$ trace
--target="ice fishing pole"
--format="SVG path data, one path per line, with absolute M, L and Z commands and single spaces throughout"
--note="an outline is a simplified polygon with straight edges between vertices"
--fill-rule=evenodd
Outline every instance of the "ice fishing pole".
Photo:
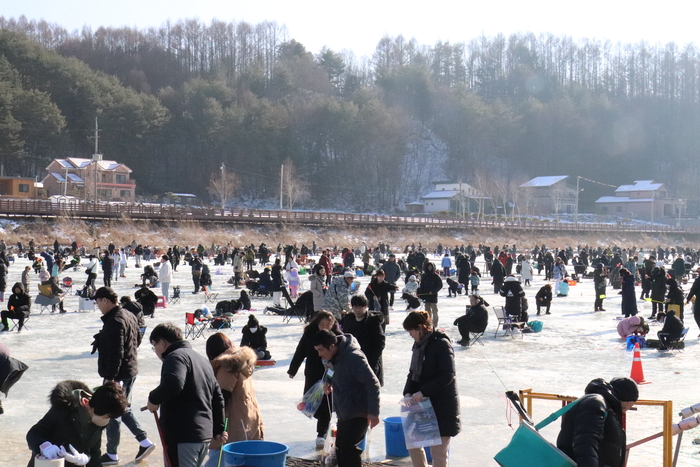
M 223 443 L 220 449 L 219 457 L 217 466 L 220 467 L 221 465 L 222 456 L 223 452 Z M 229 420 L 227 416 L 225 419 L 224 433 L 225 431 L 226 433 Z M 244 428 L 244 434 L 245 432 L 245 426 Z M 246 435 L 246 440 L 247 438 L 247 433 Z M 242 424 L 242 419 L 241 422 Z

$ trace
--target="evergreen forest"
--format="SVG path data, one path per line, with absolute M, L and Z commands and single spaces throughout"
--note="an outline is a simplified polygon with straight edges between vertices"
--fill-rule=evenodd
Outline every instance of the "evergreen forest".
M 258 203 L 278 198 L 280 164 L 287 164 L 302 187 L 294 207 L 394 213 L 429 190 L 432 180 L 464 181 L 488 195 L 494 190 L 508 192 L 517 200 L 516 186 L 537 175 L 578 175 L 615 186 L 649 178 L 666 184 L 676 198 L 699 199 L 700 103 L 700 51 L 695 44 L 613 43 L 594 39 L 576 40 L 565 36 L 522 34 L 477 37 L 466 43 L 421 44 L 401 36 L 380 38 L 372 57 L 357 57 L 347 51 L 306 49 L 286 28 L 270 21 L 256 24 L 185 19 L 144 30 L 129 28 L 97 28 L 71 32 L 54 23 L 0 17 L 0 159 L 6 175 L 40 176 L 53 157 L 92 157 L 95 116 L 99 121 L 101 154 L 130 166 L 144 200 L 163 192 L 190 192 L 215 202 L 207 187 L 223 163 L 237 175 L 236 203 Z M 591 195 L 611 194 L 612 189 L 596 188 Z

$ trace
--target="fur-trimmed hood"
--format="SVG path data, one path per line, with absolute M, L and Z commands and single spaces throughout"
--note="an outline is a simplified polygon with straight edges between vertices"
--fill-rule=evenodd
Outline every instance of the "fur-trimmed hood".
M 73 380 L 66 380 L 58 383 L 51 392 L 49 398 L 52 407 L 71 409 L 76 408 L 80 406 L 80 398 L 83 397 L 91 398 L 92 392 L 89 387 L 82 382 Z

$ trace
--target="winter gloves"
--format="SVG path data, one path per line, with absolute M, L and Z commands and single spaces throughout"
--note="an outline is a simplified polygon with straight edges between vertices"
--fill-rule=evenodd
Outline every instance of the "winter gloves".
M 84 466 L 90 461 L 90 457 L 86 454 L 80 453 L 71 445 L 69 445 L 70 453 L 62 446 L 57 446 L 46 440 L 40 447 L 41 454 L 47 459 L 55 459 L 62 458 L 75 465 Z

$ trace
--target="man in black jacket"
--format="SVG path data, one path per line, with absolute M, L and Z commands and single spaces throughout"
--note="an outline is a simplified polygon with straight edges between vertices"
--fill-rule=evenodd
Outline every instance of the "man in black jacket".
M 437 327 L 439 318 L 437 305 L 438 301 L 438 292 L 442 289 L 443 285 L 442 279 L 437 274 L 433 263 L 428 262 L 425 266 L 418 291 L 419 298 L 423 299 L 425 303 L 425 309 L 431 316 L 433 326 Z
M 577 401 L 575 406 L 562 417 L 561 430 L 557 439 L 557 447 L 572 459 L 578 467 L 597 467 L 602 466 L 621 467 L 625 464 L 626 450 L 626 434 L 622 427 L 622 414 L 633 406 L 639 395 L 636 383 L 627 377 L 612 379 L 609 383 L 600 378 L 592 380 L 585 389 L 585 395 Z
M 130 405 L 132 389 L 138 372 L 137 357 L 137 349 L 141 340 L 138 322 L 136 316 L 130 312 L 121 308 L 117 303 L 117 295 L 110 287 L 102 287 L 97 290 L 92 298 L 102 313 L 103 328 L 97 336 L 97 344 L 99 352 L 98 365 L 98 373 L 106 381 L 114 381 L 120 384 L 124 390 L 125 396 Z M 136 438 L 140 445 L 135 461 L 140 461 L 146 457 L 155 449 L 155 445 L 148 439 L 147 434 L 141 427 L 129 407 L 121 418 L 124 423 Z M 113 418 L 107 428 L 107 442 L 106 453 L 102 457 L 102 465 L 117 465 L 119 461 L 117 451 L 120 441 L 120 422 Z
M 682 321 L 675 315 L 675 311 L 665 312 L 662 311 L 657 314 L 657 321 L 663 325 L 663 328 L 657 333 L 660 343 L 659 350 L 667 350 L 669 342 L 675 340 L 681 337 L 684 326 Z
M 693 304 L 693 312 L 694 318 L 700 329 L 700 274 L 699 274 L 693 283 L 686 297 L 686 306 L 690 303 L 695 296 L 696 300 Z M 700 268 L 696 271 L 700 273 L 700 272 Z
M 224 399 L 209 360 L 192 349 L 191 344 L 183 339 L 181 328 L 171 323 L 164 323 L 156 326 L 150 335 L 150 342 L 158 358 L 163 362 L 160 384 L 149 394 L 147 408 L 154 413 L 160 408 L 162 434 L 171 467 L 198 467 L 202 465 L 207 454 L 210 441 L 214 438 L 224 443 L 229 439 L 224 429 Z

